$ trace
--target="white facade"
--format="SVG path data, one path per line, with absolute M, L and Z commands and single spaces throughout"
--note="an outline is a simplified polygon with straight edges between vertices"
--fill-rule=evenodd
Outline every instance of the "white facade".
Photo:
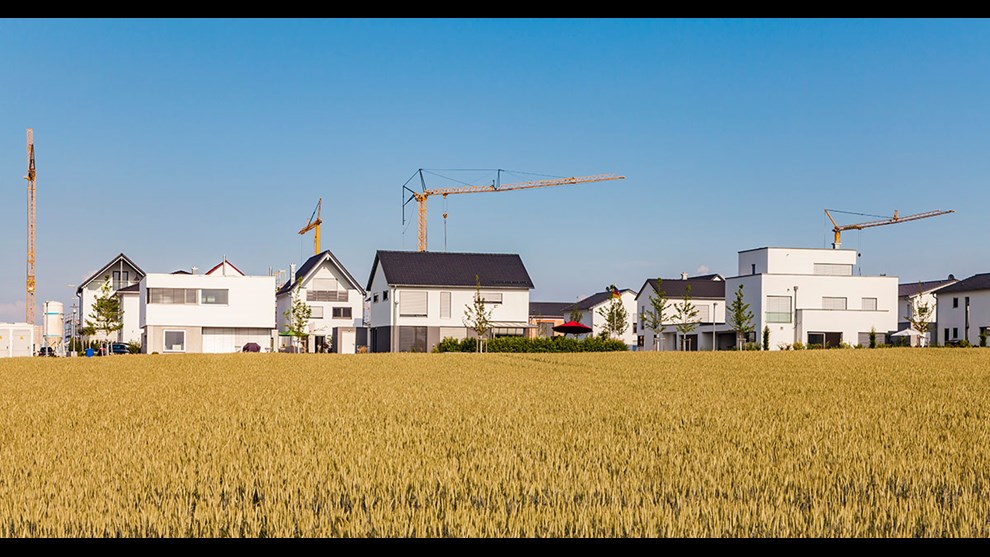
M 628 326 L 621 336 L 613 337 L 620 340 L 632 350 L 637 350 L 637 341 L 639 318 L 637 308 L 636 293 L 631 290 L 622 290 L 620 299 L 627 316 Z M 599 311 L 611 304 L 613 298 L 610 297 L 593 305 L 589 308 L 581 310 L 581 323 L 592 327 L 592 332 L 576 336 L 584 339 L 590 335 L 597 336 L 606 328 L 606 318 L 599 314 Z M 569 320 L 569 312 L 562 317 Z
M 311 352 L 321 351 L 318 343 L 329 343 L 335 328 L 341 336 L 339 347 L 340 353 L 356 353 L 356 330 L 364 325 L 364 290 L 327 250 L 313 257 L 319 258 L 301 268 L 292 286 L 281 290 L 277 296 L 277 311 L 278 329 L 282 333 L 288 330 L 289 320 L 286 314 L 292 304 L 293 289 L 298 288 L 300 298 L 312 309 L 307 329 L 308 336 L 306 351 Z M 283 337 L 282 343 L 287 343 L 289 337 Z
M 770 328 L 769 349 L 774 350 L 789 347 L 795 343 L 836 345 L 841 342 L 851 345 L 867 344 L 870 330 L 876 330 L 877 342 L 882 343 L 885 334 L 896 331 L 898 316 L 898 285 L 896 276 L 856 276 L 852 274 L 858 253 L 854 250 L 787 248 L 763 248 L 739 253 L 739 269 L 747 274 L 726 279 L 726 301 L 730 304 L 740 283 L 744 288 L 744 300 L 754 315 L 753 323 L 758 343 L 762 341 L 762 333 L 765 326 Z
M 35 338 L 34 334 L 36 328 L 27 323 L 0 323 L 0 358 L 15 357 L 27 357 L 32 356 L 34 352 Z
M 946 292 L 940 291 L 936 293 L 938 299 L 937 314 L 937 328 L 936 333 L 939 346 L 966 340 L 974 346 L 979 346 L 979 338 L 981 330 L 990 327 L 990 288 L 963 290 Z
M 77 314 L 79 326 L 84 328 L 92 313 L 95 301 L 102 293 L 102 286 L 109 280 L 112 295 L 129 286 L 138 284 L 146 274 L 121 252 L 105 266 L 90 277 L 77 288 L 76 294 L 79 299 Z M 120 334 L 111 339 L 102 333 L 97 333 L 83 338 L 87 340 L 120 340 Z M 132 324 L 136 322 L 133 316 L 129 318 L 125 311 L 123 320 Z M 141 336 L 125 338 L 124 342 L 139 341 Z
M 683 303 L 682 298 L 668 295 L 668 303 L 663 322 L 665 326 L 662 335 L 655 334 L 653 330 L 646 327 L 646 313 L 654 310 L 649 298 L 656 296 L 656 290 L 647 282 L 636 295 L 634 302 L 636 306 L 638 315 L 637 334 L 642 337 L 642 345 L 637 349 L 649 351 L 659 350 L 664 351 L 682 350 L 682 336 L 675 327 L 685 321 L 677 318 L 677 312 L 674 306 Z M 690 304 L 699 311 L 694 321 L 695 327 L 688 335 L 687 341 L 684 345 L 690 350 L 711 350 L 718 338 L 712 334 L 725 333 L 725 303 L 723 298 L 708 298 L 692 297 Z M 728 348 L 720 344 L 720 348 Z M 662 282 L 669 284 L 668 280 Z
M 431 351 L 438 341 L 448 337 L 460 339 L 474 335 L 465 314 L 466 309 L 474 306 L 476 287 L 428 286 L 401 286 L 388 284 L 381 266 L 377 266 L 367 295 L 371 298 L 369 326 L 373 329 L 385 327 L 390 329 L 390 351 L 401 351 L 400 327 L 426 327 L 426 351 Z M 529 304 L 530 292 L 528 288 L 500 288 L 483 286 L 479 292 L 486 301 L 486 308 L 491 310 L 493 333 L 497 335 L 503 330 L 522 337 L 524 330 L 529 327 Z
M 125 343 L 141 343 L 142 333 L 140 321 L 140 291 L 122 291 L 117 294 L 123 314 L 121 320 L 122 327 L 118 334 L 117 342 Z
M 150 273 L 141 281 L 139 299 L 140 326 L 143 332 L 143 351 L 148 352 L 239 352 L 247 342 L 255 342 L 264 350 L 271 350 L 275 328 L 275 279 L 271 276 L 235 276 Z

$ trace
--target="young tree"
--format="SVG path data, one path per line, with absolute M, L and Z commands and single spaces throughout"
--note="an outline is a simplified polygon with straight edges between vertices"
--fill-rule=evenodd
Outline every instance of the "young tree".
M 465 313 L 465 321 L 468 327 L 472 329 L 477 335 L 476 351 L 483 352 L 483 341 L 490 328 L 490 319 L 494 308 L 488 310 L 480 293 L 480 278 L 476 274 L 476 292 L 474 298 L 473 304 L 466 306 Z
M 698 317 L 699 311 L 695 305 L 691 302 L 691 285 L 688 283 L 683 297 L 680 303 L 675 303 L 673 307 L 675 311 L 675 317 L 677 321 L 675 328 L 681 335 L 681 350 L 686 350 L 686 336 L 695 330 L 697 325 L 696 318 Z
M 297 285 L 293 292 L 290 306 L 284 313 L 287 324 L 287 332 L 292 339 L 292 344 L 295 348 L 296 339 L 302 339 L 305 347 L 309 335 L 308 330 L 309 321 L 312 313 L 312 308 L 302 300 L 300 293 L 300 289 Z
M 575 307 L 571 309 L 569 316 L 569 320 L 577 323 L 581 323 L 582 315 L 583 312 Z
M 654 349 L 663 351 L 663 334 L 666 328 L 665 322 L 668 317 L 666 314 L 670 308 L 670 304 L 662 286 L 662 279 L 657 277 L 655 293 L 649 297 L 651 309 L 647 310 L 643 313 L 643 319 L 644 327 L 653 331 L 654 335 Z
M 931 319 L 934 315 L 934 306 L 923 301 L 922 296 L 922 285 L 919 281 L 917 297 L 912 305 L 911 315 L 907 318 L 912 328 L 921 335 L 920 340 L 920 346 L 927 346 L 928 340 L 928 333 Z
M 122 323 L 123 311 L 121 307 L 119 298 L 113 293 L 109 275 L 101 287 L 100 294 L 94 302 L 92 311 L 86 320 L 81 332 L 85 335 L 91 335 L 100 333 L 105 336 L 102 342 L 105 348 L 110 341 L 109 335 L 122 329 Z
M 609 304 L 598 309 L 598 314 L 605 319 L 605 323 L 603 331 L 607 337 L 620 337 L 629 326 L 628 318 L 628 314 L 621 300 L 621 294 L 613 284 L 607 290 L 613 295 Z
M 762 332 L 763 348 L 764 351 L 769 351 L 770 335 L 770 329 L 766 324 Z
M 729 305 L 730 317 L 730 321 L 736 333 L 736 338 L 737 342 L 736 347 L 737 350 L 741 349 L 747 335 L 755 329 L 752 323 L 753 317 L 753 312 L 749 310 L 750 304 L 744 303 L 743 284 L 738 285 L 733 302 Z

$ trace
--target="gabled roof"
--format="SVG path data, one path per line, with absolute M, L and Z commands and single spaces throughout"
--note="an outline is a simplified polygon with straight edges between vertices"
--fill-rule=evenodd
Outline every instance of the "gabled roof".
M 169 274 L 178 275 L 189 275 L 193 274 L 189 271 L 188 271 L 180 269 L 175 271 Z
M 721 280 L 714 280 L 707 275 L 703 277 L 693 277 L 686 280 L 676 279 L 662 279 L 662 287 L 667 299 L 683 298 L 689 284 L 691 288 L 691 297 L 699 299 L 725 299 L 725 282 Z M 652 288 L 651 295 L 657 291 L 657 279 L 647 279 L 637 295 L 637 297 L 641 296 L 647 287 Z
M 475 287 L 478 280 L 482 287 L 495 288 L 525 288 L 530 289 L 534 286 L 519 254 L 470 253 L 390 251 L 379 250 L 376 254 L 368 281 L 369 290 L 377 268 L 381 266 L 388 284 L 410 286 L 436 286 Z
M 535 317 L 549 316 L 561 318 L 573 304 L 568 302 L 529 302 L 529 317 Z
M 216 271 L 224 266 L 224 264 L 228 265 L 238 273 L 242 276 L 245 276 L 245 274 L 228 260 L 225 257 L 220 263 L 216 265 L 204 274 L 206 275 L 210 275 Z
M 277 295 L 288 292 L 295 288 L 299 282 L 304 281 L 310 273 L 326 260 L 331 261 L 336 268 L 343 274 L 353 288 L 359 291 L 363 298 L 365 291 L 360 285 L 332 253 L 329 249 L 317 254 L 312 256 L 303 263 L 297 270 L 295 276 L 290 278 L 277 292 Z
M 966 292 L 980 290 L 990 290 L 990 273 L 981 273 L 942 288 L 938 290 L 938 294 L 958 292 Z
M 581 310 L 587 310 L 611 299 L 613 295 L 611 291 L 606 290 L 606 291 L 599 292 L 585 298 L 573 304 L 568 305 L 565 307 L 565 311 L 570 311 L 574 309 Z M 630 289 L 618 289 L 622 293 L 635 293 Z
M 107 264 L 84 281 L 77 287 L 76 294 L 81 294 L 83 287 L 91 283 L 95 279 L 111 268 L 115 264 L 122 259 L 132 267 L 142 278 L 147 274 L 124 254 L 121 252 Z
M 933 292 L 939 290 L 945 286 L 958 282 L 953 275 L 949 275 L 948 279 L 928 281 L 923 281 L 912 283 L 903 283 L 898 285 L 898 297 L 907 297 L 917 295 L 920 287 L 921 292 Z
M 690 277 L 688 276 L 689 280 L 705 280 L 720 281 L 725 279 L 719 273 L 713 273 L 711 274 L 701 275 Z

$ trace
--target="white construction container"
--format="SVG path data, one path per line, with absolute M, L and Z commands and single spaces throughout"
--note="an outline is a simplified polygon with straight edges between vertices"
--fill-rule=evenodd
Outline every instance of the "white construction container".
M 24 323 L 0 323 L 0 358 L 10 357 L 29 356 L 33 356 L 34 334 L 34 329 L 30 324 Z

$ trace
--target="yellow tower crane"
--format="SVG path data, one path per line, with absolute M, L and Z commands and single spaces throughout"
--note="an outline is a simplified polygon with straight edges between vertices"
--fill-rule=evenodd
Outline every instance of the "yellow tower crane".
M 27 147 L 28 173 L 24 178 L 28 181 L 27 234 L 28 232 L 27 249 L 26 295 L 26 323 L 34 325 L 35 321 L 36 301 L 36 280 L 35 273 L 36 243 L 36 178 L 33 128 L 27 128 Z
M 424 169 L 420 169 L 412 177 L 419 176 L 422 188 L 420 192 L 403 185 L 403 198 L 408 191 L 409 197 L 404 199 L 403 208 L 414 199 L 417 203 L 418 223 L 418 251 L 427 251 L 427 201 L 431 196 L 442 195 L 445 199 L 449 195 L 474 193 L 510 191 L 608 181 L 624 179 L 626 177 L 609 174 L 604 174 L 576 177 L 555 178 L 508 184 L 500 184 L 501 169 L 497 170 L 497 178 L 491 185 L 473 185 L 427 189 L 423 175 Z M 403 224 L 405 224 L 405 215 L 403 211 Z M 443 216 L 447 217 L 446 211 Z
M 829 209 L 825 209 L 825 214 L 833 225 L 834 241 L 832 245 L 833 249 L 839 249 L 841 246 L 841 232 L 847 230 L 858 230 L 885 225 L 901 223 L 953 213 L 955 210 L 936 210 L 900 217 L 896 209 L 892 217 L 883 217 L 879 220 L 877 220 L 854 224 L 841 225 L 837 224 Z M 853 213 L 832 209 L 833 212 L 878 217 L 878 215 L 869 215 L 861 213 Z
M 319 200 L 317 205 L 306 226 L 299 230 L 298 234 L 303 235 L 309 231 L 314 229 L 314 255 L 320 253 L 320 225 L 323 223 L 320 217 L 322 201 L 322 196 Z

